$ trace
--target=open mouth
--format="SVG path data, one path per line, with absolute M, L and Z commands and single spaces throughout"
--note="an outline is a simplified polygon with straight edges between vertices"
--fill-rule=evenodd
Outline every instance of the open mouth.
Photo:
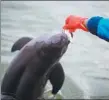
M 71 33 L 67 30 L 62 30 L 62 32 L 66 34 L 68 38 L 71 43 L 73 42 L 73 33 Z
M 73 33 L 70 33 L 72 38 L 73 38 Z

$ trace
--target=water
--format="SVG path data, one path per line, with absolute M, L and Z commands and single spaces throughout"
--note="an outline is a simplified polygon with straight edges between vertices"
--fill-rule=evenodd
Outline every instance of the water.
M 26 1 L 2 1 L 1 4 L 1 69 L 0 67 L 1 80 L 4 73 L 5 71 L 8 66 L 8 65 L 12 59 L 17 53 L 11 53 L 10 51 L 11 47 L 15 41 L 19 38 L 23 36 L 27 36 L 36 37 L 43 35 L 49 34 L 56 33 L 60 31 L 66 17 L 70 14 L 78 15 L 88 17 L 99 15 L 106 17 L 109 17 L 109 1 L 41 1 L 30 1 L 32 2 Z M 62 88 L 61 91 L 65 99 L 66 98 L 76 98 L 74 99 L 83 98 L 98 98 L 96 99 L 105 98 L 109 98 L 109 43 L 106 42 L 88 33 L 79 30 L 75 32 L 73 40 L 73 44 L 70 44 L 68 49 L 66 53 L 61 60 L 64 70 L 66 74 L 66 79 Z

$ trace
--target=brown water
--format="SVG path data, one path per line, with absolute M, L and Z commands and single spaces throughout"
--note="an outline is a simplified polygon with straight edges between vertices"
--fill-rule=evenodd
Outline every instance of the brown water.
M 88 17 L 99 15 L 106 17 L 109 17 L 109 1 L 41 1 L 9 1 L 2 1 L 1 4 L 1 64 L 0 73 L 2 77 L 4 73 L 9 64 L 12 59 L 17 53 L 11 53 L 10 51 L 11 47 L 15 41 L 19 38 L 23 36 L 28 36 L 37 37 L 41 35 L 56 33 L 60 31 L 66 17 L 70 14 L 78 15 Z M 64 83 L 64 85 L 61 91 L 64 97 L 67 98 L 98 98 L 109 98 L 109 43 L 106 42 L 88 33 L 79 30 L 75 32 L 73 43 L 74 44 L 70 44 L 68 50 L 61 60 L 63 67 L 67 77 Z

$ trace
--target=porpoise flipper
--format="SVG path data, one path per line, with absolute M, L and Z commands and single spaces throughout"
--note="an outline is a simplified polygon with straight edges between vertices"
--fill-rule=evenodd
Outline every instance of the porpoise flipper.
M 65 75 L 64 71 L 60 62 L 56 63 L 58 64 L 55 64 L 53 69 L 50 73 L 49 78 L 50 82 L 52 85 L 53 89 L 52 90 L 52 94 L 56 95 L 61 88 L 63 84 L 65 79 Z
M 23 46 L 33 39 L 32 37 L 23 37 L 19 39 L 13 44 L 13 45 L 11 49 L 11 52 L 14 52 L 21 49 Z

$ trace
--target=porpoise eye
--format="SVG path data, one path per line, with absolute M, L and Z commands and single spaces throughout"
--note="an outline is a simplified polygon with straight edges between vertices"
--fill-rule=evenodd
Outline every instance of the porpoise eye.
M 42 58 L 45 54 L 43 50 L 40 51 L 40 55 Z
M 40 49 L 38 53 L 39 57 L 45 58 L 46 57 L 47 57 L 49 50 L 48 52 L 48 48 L 41 48 L 41 51 Z

